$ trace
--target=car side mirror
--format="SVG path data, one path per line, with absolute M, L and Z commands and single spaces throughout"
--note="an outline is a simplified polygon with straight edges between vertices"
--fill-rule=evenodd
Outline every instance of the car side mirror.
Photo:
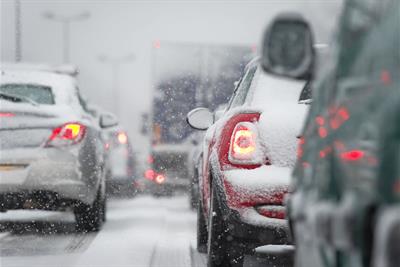
M 261 65 L 264 71 L 273 74 L 296 79 L 307 80 L 311 78 L 313 72 L 315 57 L 315 53 L 313 45 L 313 33 L 309 24 L 300 14 L 292 13 L 288 14 L 282 14 L 275 18 L 266 30 L 263 37 Z
M 197 108 L 190 111 L 187 115 L 187 123 L 193 128 L 199 130 L 207 130 L 214 122 L 214 117 L 212 112 L 206 108 Z
M 118 120 L 115 115 L 108 113 L 104 113 L 106 114 L 101 114 L 100 117 L 99 123 L 101 128 L 109 128 L 118 125 Z

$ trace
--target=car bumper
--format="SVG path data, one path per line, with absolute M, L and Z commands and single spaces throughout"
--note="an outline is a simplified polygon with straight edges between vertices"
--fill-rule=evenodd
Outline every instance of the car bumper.
M 259 208 L 276 208 L 285 214 L 285 208 L 283 205 L 283 199 L 288 190 L 290 170 L 267 166 L 254 170 L 242 169 L 238 169 L 226 171 L 220 171 L 219 166 L 215 166 L 214 160 L 213 171 L 213 176 L 217 183 L 217 194 L 224 219 L 233 235 L 237 238 L 242 239 L 253 246 L 257 246 L 271 244 L 290 244 L 288 221 L 283 218 L 277 218 L 265 216 L 261 213 Z M 271 179 L 275 175 L 283 176 Z
M 8 151 L 2 151 L 0 158 L 0 195 L 4 196 L 9 195 L 26 195 L 35 192 L 49 192 L 57 194 L 58 198 L 63 199 L 69 199 L 83 202 L 88 204 L 93 202 L 94 195 L 95 182 L 83 176 L 81 171 L 82 167 L 79 160 L 79 147 L 66 149 L 48 148 L 23 149 Z

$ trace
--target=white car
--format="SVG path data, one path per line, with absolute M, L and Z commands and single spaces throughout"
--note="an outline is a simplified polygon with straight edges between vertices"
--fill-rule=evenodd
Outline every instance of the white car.
M 101 127 L 111 127 L 116 123 L 108 117 L 102 117 L 98 121 L 85 110 L 85 104 L 80 96 L 75 77 L 43 71 L 14 71 L 2 70 L 0 82 L 0 211 L 19 209 L 74 210 L 78 229 L 84 231 L 95 231 L 100 229 L 105 218 L 105 194 L 104 147 L 100 137 Z

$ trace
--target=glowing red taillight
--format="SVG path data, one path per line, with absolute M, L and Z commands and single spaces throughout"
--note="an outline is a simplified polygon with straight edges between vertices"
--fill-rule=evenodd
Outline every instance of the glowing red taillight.
M 0 117 L 13 117 L 16 115 L 14 113 L 6 112 L 0 112 Z
M 258 132 L 256 127 L 254 123 L 248 122 L 239 122 L 235 127 L 232 133 L 230 144 L 229 153 L 228 158 L 231 163 L 236 164 L 262 164 L 263 159 L 260 155 L 260 145 L 258 142 Z
M 144 175 L 146 179 L 151 180 L 153 180 L 156 174 L 154 170 L 150 169 L 149 169 L 147 170 L 146 170 Z
M 82 140 L 84 136 L 86 131 L 86 127 L 83 125 L 79 123 L 68 123 L 54 129 L 46 145 L 47 146 L 61 146 L 72 145 L 78 143 Z
M 355 161 L 359 160 L 364 157 L 364 152 L 360 150 L 350 150 L 352 151 L 348 151 L 341 154 L 341 158 L 344 160 L 349 161 Z
M 119 132 L 117 136 L 118 142 L 121 144 L 127 144 L 128 140 L 128 138 L 125 132 Z
M 155 180 L 156 183 L 160 184 L 164 183 L 165 179 L 165 176 L 162 174 L 157 174 L 157 175 L 154 180 Z

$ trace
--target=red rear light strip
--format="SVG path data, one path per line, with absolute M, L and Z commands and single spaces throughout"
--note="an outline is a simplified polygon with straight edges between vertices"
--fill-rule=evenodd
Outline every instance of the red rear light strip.
M 13 117 L 16 115 L 13 113 L 5 112 L 1 112 L 3 113 L 0 113 L 0 117 Z

